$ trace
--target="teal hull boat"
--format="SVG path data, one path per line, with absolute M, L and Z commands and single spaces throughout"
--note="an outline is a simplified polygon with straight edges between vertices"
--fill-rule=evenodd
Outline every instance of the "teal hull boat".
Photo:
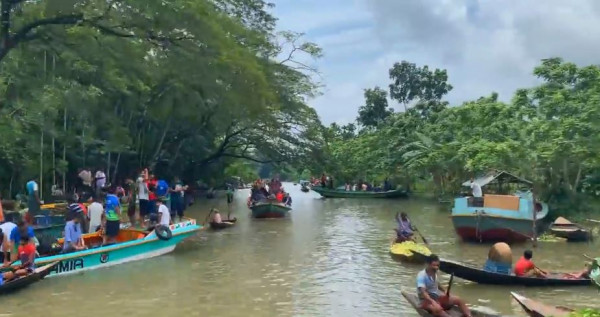
M 178 243 L 196 234 L 201 228 L 193 218 L 177 224 L 170 225 L 171 237 L 167 239 L 161 236 L 160 239 L 155 230 L 147 234 L 144 231 L 132 229 L 122 229 L 117 239 L 121 242 L 107 246 L 98 247 L 71 253 L 48 256 L 43 256 L 36 259 L 35 262 L 38 267 L 59 261 L 59 262 L 49 273 L 48 277 L 77 273 L 85 271 L 107 267 L 128 262 L 146 259 L 162 255 L 173 251 Z M 101 241 L 100 233 L 91 233 L 84 236 L 86 244 Z M 15 263 L 17 266 L 20 262 Z
M 390 198 L 407 197 L 406 191 L 399 189 L 395 190 L 383 191 L 379 192 L 359 191 L 349 191 L 337 189 L 330 189 L 322 187 L 317 186 L 313 186 L 312 190 L 327 198 Z
M 286 216 L 291 209 L 291 208 L 281 203 L 258 203 L 250 207 L 252 211 L 252 216 L 255 218 L 282 218 Z

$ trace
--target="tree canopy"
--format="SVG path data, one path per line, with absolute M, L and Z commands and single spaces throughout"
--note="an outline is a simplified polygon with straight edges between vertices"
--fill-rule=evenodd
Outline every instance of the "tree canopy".
M 600 165 L 598 149 L 600 149 L 600 65 L 580 67 L 557 58 L 542 60 L 532 73 L 543 81 L 540 86 L 518 90 L 510 103 L 500 102 L 496 93 L 452 107 L 442 98 L 451 89 L 445 69 L 430 71 L 427 66 L 420 67 L 408 62 L 395 63 L 390 70 L 390 95 L 397 102 L 414 105 L 403 112 L 390 114 L 382 124 L 364 125 L 364 107 L 359 110 L 358 124 L 376 129 L 364 129 L 359 133 L 348 134 L 335 124 L 328 128 L 327 144 L 331 173 L 339 173 L 342 181 L 356 181 L 360 179 L 379 182 L 388 176 L 395 177 L 401 184 L 409 187 L 417 182 L 431 182 L 433 191 L 439 195 L 459 193 L 463 181 L 493 169 L 509 171 L 535 181 L 535 192 L 556 207 L 567 206 L 572 210 L 579 208 L 578 202 L 586 201 L 585 197 L 596 196 L 600 193 Z M 364 95 L 368 106 L 371 96 Z M 384 96 L 386 91 L 379 91 L 378 96 Z
M 226 167 L 240 160 L 259 162 L 293 162 L 311 155 L 322 148 L 321 124 L 315 111 L 306 105 L 306 100 L 318 92 L 318 85 L 311 80 L 313 69 L 302 60 L 321 57 L 322 51 L 316 44 L 303 41 L 302 34 L 291 32 L 275 32 L 275 18 L 267 11 L 271 5 L 262 0 L 138 1 L 57 0 L 41 1 L 2 0 L 0 22 L 0 124 L 0 173 L 1 191 L 12 195 L 23 190 L 23 183 L 42 174 L 43 188 L 47 191 L 51 184 L 72 184 L 75 171 L 80 167 L 103 168 L 115 182 L 145 166 L 153 168 L 160 177 L 183 176 L 189 181 L 204 177 L 224 176 Z M 238 163 L 226 173 L 238 170 L 247 174 L 247 169 Z

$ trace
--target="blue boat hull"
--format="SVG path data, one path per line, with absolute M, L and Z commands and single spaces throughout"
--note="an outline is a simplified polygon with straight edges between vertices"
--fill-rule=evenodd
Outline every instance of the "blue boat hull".
M 71 253 L 37 258 L 35 262 L 37 267 L 57 261 L 61 262 L 51 271 L 48 276 L 56 276 L 76 273 L 111 266 L 128 262 L 150 258 L 162 255 L 173 251 L 178 243 L 196 234 L 201 228 L 195 220 L 191 220 L 169 226 L 172 232 L 172 238 L 168 240 L 160 240 L 153 231 L 144 238 L 92 249 L 85 250 Z

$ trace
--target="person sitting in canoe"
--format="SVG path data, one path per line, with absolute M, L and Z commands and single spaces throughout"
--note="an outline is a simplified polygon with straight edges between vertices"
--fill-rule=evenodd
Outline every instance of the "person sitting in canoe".
M 284 193 L 284 197 L 283 201 L 286 206 L 291 206 L 292 204 L 292 199 L 288 192 L 286 192 Z
M 405 212 L 401 212 L 399 217 L 397 212 L 395 218 L 397 222 L 398 226 L 395 230 L 397 235 L 396 243 L 399 243 L 410 240 L 414 241 L 414 234 L 412 225 Z
M 63 245 L 63 249 L 62 253 L 68 253 L 82 250 L 86 249 L 84 241 L 82 237 L 82 229 L 79 217 L 74 217 L 66 222 L 64 230 L 65 235 Z
M 439 283 L 437 278 L 437 274 L 440 264 L 440 260 L 438 256 L 432 253 L 426 260 L 427 265 L 425 269 L 419 272 L 417 276 L 417 289 L 418 297 L 421 303 L 421 307 L 429 312 L 434 316 L 439 317 L 451 317 L 446 311 L 454 306 L 458 306 L 462 312 L 463 316 L 470 317 L 472 316 L 469 309 L 464 301 L 457 297 L 444 294 L 445 290 Z
M 25 276 L 35 271 L 35 266 L 34 262 L 36 253 L 36 248 L 35 246 L 28 236 L 23 236 L 20 241 L 20 245 L 18 251 L 19 259 L 21 263 L 15 272 L 16 276 Z
M 574 279 L 586 279 L 590 278 L 590 275 L 593 269 L 593 263 L 589 262 L 584 264 L 585 268 L 585 269 L 579 272 L 575 273 L 565 274 L 566 279 L 567 278 Z
M 223 223 L 222 218 L 218 209 L 213 209 L 212 223 Z
M 533 254 L 531 250 L 526 250 L 521 258 L 517 262 L 514 267 L 514 274 L 517 276 L 532 277 L 545 278 L 548 274 L 544 271 L 543 271 L 536 267 L 532 260 Z

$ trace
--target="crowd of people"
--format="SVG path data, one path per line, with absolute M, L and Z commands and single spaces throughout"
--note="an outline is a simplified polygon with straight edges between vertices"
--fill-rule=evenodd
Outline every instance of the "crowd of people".
M 393 190 L 394 189 L 387 177 L 380 186 L 375 186 L 371 183 L 361 180 L 353 182 L 346 182 L 344 185 L 344 191 L 362 191 L 377 192 Z M 331 189 L 335 189 L 333 176 L 323 173 L 320 178 L 311 177 L 310 182 L 312 186 L 319 186 Z
M 64 241 L 59 252 L 64 253 L 80 251 L 88 248 L 82 236 L 86 233 L 99 232 L 103 238 L 103 246 L 116 243 L 125 210 L 131 226 L 162 225 L 168 226 L 174 222 L 178 216 L 180 222 L 184 216 L 185 205 L 185 192 L 189 189 L 176 176 L 170 186 L 166 181 L 158 179 L 146 169 L 141 170 L 136 180 L 126 179 L 121 187 L 109 184 L 103 171 L 99 169 L 93 178 L 89 169 L 81 169 L 78 174 L 80 182 L 72 194 L 67 197 L 67 212 L 65 216 Z M 41 245 L 35 234 L 33 225 L 39 220 L 49 216 L 47 211 L 41 209 L 43 202 L 40 198 L 38 182 L 35 178 L 25 184 L 28 195 L 27 203 L 28 209 L 24 217 L 15 222 L 5 221 L 3 213 L 0 208 L 0 261 L 4 267 L 10 266 L 15 262 L 20 260 L 21 264 L 10 272 L 0 274 L 0 284 L 22 275 L 27 275 L 35 269 L 34 260 L 41 250 L 51 250 L 53 246 Z
M 292 203 L 292 199 L 288 192 L 285 191 L 278 177 L 274 177 L 267 185 L 267 182 L 260 179 L 256 180 L 253 184 L 251 190 L 251 194 L 248 201 L 249 206 L 255 204 L 259 202 L 272 201 L 276 201 L 284 204 L 287 206 L 291 206 Z

